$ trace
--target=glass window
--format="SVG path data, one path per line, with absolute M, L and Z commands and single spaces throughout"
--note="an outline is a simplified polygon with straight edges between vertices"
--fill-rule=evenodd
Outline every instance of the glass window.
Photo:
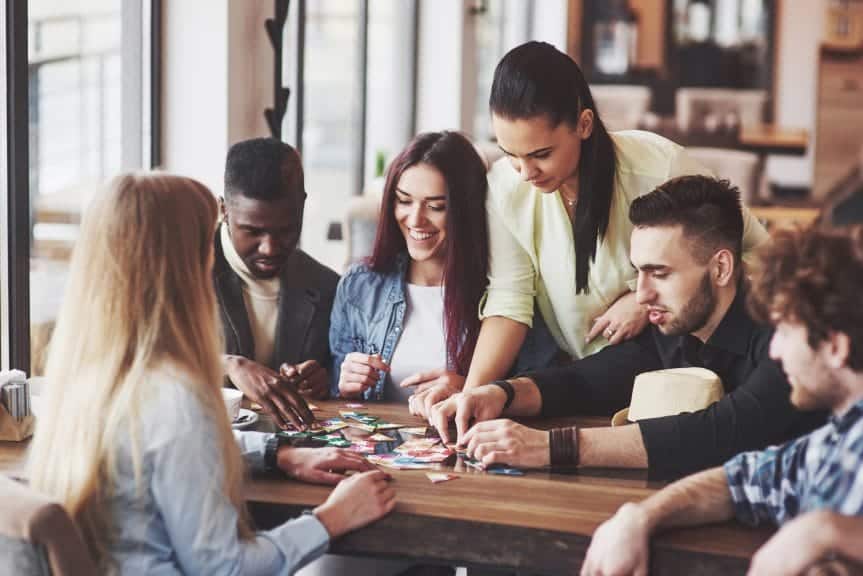
M 471 87 L 475 90 L 473 97 L 473 118 L 472 135 L 475 141 L 493 140 L 488 103 L 495 68 L 502 57 L 514 47 L 536 36 L 532 26 L 535 7 L 533 3 L 525 0 L 498 0 L 479 3 L 471 14 L 473 18 L 473 34 L 467 36 L 473 40 L 474 46 L 465 45 L 465 57 L 473 56 L 475 60 L 475 71 L 476 85 Z
M 359 81 L 360 34 L 361 2 L 345 2 L 341 0 L 307 0 L 305 4 L 304 32 L 305 36 L 301 147 L 308 198 L 306 204 L 301 242 L 303 249 L 323 263 L 337 270 L 341 269 L 344 263 L 343 244 L 336 239 L 328 239 L 330 224 L 341 222 L 348 199 L 356 193 L 355 175 L 362 159 L 358 157 L 356 143 L 359 137 L 361 116 Z M 296 126 L 292 124 L 296 113 L 297 93 L 294 89 L 289 101 L 288 120 L 290 128 L 285 134 L 292 143 L 296 143 Z M 291 51 L 284 60 L 296 60 L 296 33 L 292 33 L 295 40 L 284 44 Z M 295 72 L 289 70 L 284 79 L 294 87 Z M 295 22 L 297 11 L 292 4 L 288 27 Z
M 349 258 L 345 236 L 350 234 L 341 225 L 357 201 L 353 197 L 364 194 L 374 195 L 382 188 L 380 174 L 412 136 L 413 126 L 416 1 L 412 0 L 376 0 L 372 2 L 345 2 L 338 0 L 307 0 L 300 24 L 301 3 L 292 4 L 288 15 L 283 70 L 284 81 L 292 90 L 283 127 L 286 141 L 300 145 L 306 174 L 307 201 L 301 245 L 306 252 L 337 271 L 343 270 Z M 353 256 L 368 254 L 375 231 L 364 223 L 351 248 Z M 302 79 L 298 76 L 299 54 L 304 53 Z M 367 50 L 366 65 L 363 70 L 363 44 L 364 30 Z M 302 122 L 298 123 L 297 106 L 302 106 Z M 365 81 L 365 97 L 360 89 Z
M 125 92 L 122 63 L 131 57 L 142 59 L 145 47 L 124 41 L 122 33 L 124 20 L 144 28 L 138 39 L 150 37 L 149 20 L 144 17 L 148 2 L 104 0 L 30 0 L 28 30 L 29 127 L 31 235 L 30 291 L 31 346 L 31 373 L 40 374 L 44 366 L 45 349 L 61 302 L 69 261 L 83 210 L 96 187 L 122 170 L 144 167 L 144 158 L 123 158 L 124 150 L 149 150 L 149 145 L 129 141 L 142 137 L 140 124 L 136 130 L 124 125 L 123 116 L 130 109 L 143 113 L 144 95 Z M 138 62 L 135 69 L 146 70 Z M 142 79 L 137 85 L 150 85 Z
M 507 20 L 507 4 L 503 2 L 489 2 L 483 11 L 476 14 L 474 20 L 475 29 L 476 85 L 472 135 L 476 141 L 493 140 L 489 113 L 488 103 L 495 67 L 505 52 L 504 45 L 505 24 Z

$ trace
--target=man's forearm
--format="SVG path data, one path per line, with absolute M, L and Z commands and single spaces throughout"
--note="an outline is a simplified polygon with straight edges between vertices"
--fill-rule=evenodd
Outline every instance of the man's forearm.
M 583 466 L 596 467 L 631 468 L 646 468 L 648 463 L 647 454 L 638 425 L 628 425 L 616 427 L 579 428 L 578 435 L 579 464 Z
M 733 506 L 724 468 L 716 467 L 684 478 L 670 485 L 641 502 L 638 506 L 645 512 L 650 532 L 669 527 L 705 524 L 730 520 L 733 516 Z
M 515 393 L 512 404 L 503 413 L 504 416 L 511 417 L 524 417 L 535 416 L 540 413 L 542 405 L 542 398 L 538 388 L 531 378 L 524 377 L 508 380 L 513 387 Z

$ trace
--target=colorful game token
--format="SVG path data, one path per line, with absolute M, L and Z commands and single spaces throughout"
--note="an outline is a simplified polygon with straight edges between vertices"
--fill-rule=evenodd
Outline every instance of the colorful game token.
M 393 423 L 383 422 L 376 422 L 376 430 L 387 430 L 398 429 L 402 428 L 402 425 Z
M 328 426 L 335 426 L 339 424 L 343 426 L 348 426 L 347 422 L 346 422 L 340 418 L 328 418 L 325 420 L 318 420 L 317 423 L 321 425 L 321 428 L 325 428 Z
M 432 483 L 436 484 L 459 478 L 459 476 L 454 474 L 434 472 L 427 472 L 426 475 Z
M 355 428 L 371 433 L 376 433 L 376 426 L 356 421 L 350 421 L 347 425 L 353 428 Z
M 506 466 L 496 465 L 492 465 L 487 468 L 485 472 L 496 475 L 517 476 L 524 476 L 525 474 L 522 470 Z

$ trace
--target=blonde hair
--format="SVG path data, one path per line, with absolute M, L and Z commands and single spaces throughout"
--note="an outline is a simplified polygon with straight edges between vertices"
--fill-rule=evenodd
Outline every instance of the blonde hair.
M 219 333 L 211 275 L 213 240 L 218 211 L 215 198 L 205 186 L 189 178 L 154 173 L 121 175 L 100 193 L 86 212 L 72 260 L 68 286 L 50 346 L 46 371 L 48 386 L 30 453 L 30 481 L 34 487 L 60 500 L 81 528 L 97 560 L 106 562 L 112 524 L 105 500 L 114 483 L 119 437 L 130 437 L 135 478 L 141 483 L 141 451 L 137 435 L 137 419 L 154 369 L 167 364 L 187 375 L 184 382 L 200 401 L 209 420 L 216 428 L 225 471 L 225 493 L 241 514 L 237 528 L 241 538 L 250 536 L 241 491 L 244 466 L 232 435 L 220 390 L 222 379 Z

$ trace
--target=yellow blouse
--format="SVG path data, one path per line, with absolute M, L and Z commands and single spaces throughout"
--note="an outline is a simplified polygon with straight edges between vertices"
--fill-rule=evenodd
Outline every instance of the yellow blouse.
M 602 336 L 588 344 L 584 341 L 592 322 L 633 285 L 637 275 L 629 260 L 629 245 L 632 226 L 628 217 L 629 207 L 633 199 L 652 190 L 672 177 L 689 174 L 710 174 L 685 153 L 682 147 L 658 135 L 642 131 L 623 131 L 610 134 L 617 151 L 617 171 L 608 228 L 591 264 L 588 279 L 589 293 L 575 294 L 575 251 L 571 223 L 560 195 L 539 192 L 522 180 L 505 157 L 497 161 L 488 174 L 489 189 L 487 203 L 490 245 L 489 287 L 480 308 L 480 317 L 502 316 L 532 326 L 534 297 L 545 321 L 560 347 L 576 358 L 595 353 L 608 344 Z M 768 238 L 768 233 L 744 206 L 744 229 L 743 248 L 745 253 Z

